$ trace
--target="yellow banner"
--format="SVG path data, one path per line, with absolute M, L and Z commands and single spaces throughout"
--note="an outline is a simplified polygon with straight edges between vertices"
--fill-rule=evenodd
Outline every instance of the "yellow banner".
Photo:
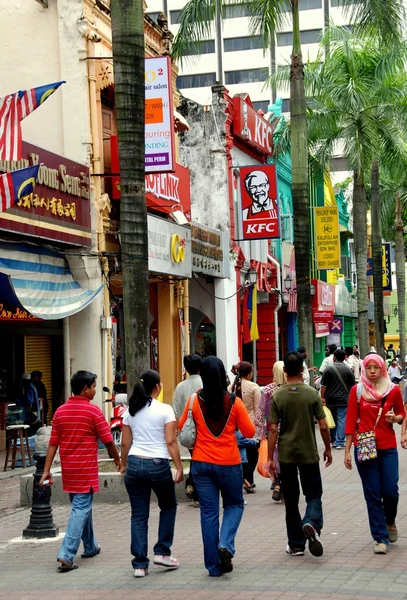
M 339 223 L 338 207 L 329 206 L 315 207 L 315 241 L 316 253 L 317 269 L 335 269 L 340 268 L 340 246 Z

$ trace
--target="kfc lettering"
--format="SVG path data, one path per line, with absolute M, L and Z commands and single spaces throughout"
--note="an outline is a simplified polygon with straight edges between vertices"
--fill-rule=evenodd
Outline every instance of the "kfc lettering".
M 242 98 L 238 96 L 233 98 L 233 108 L 234 112 L 233 129 L 233 134 L 253 147 L 260 153 L 268 155 L 272 155 L 273 151 L 273 140 L 274 126 L 256 112 L 251 105 Z

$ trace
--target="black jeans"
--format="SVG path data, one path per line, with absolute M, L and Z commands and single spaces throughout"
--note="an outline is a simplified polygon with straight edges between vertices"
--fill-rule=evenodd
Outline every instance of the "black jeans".
M 254 446 L 247 446 L 246 450 L 248 462 L 243 463 L 243 477 L 251 486 L 254 482 L 254 472 L 257 466 L 258 458 L 258 448 Z
M 280 462 L 280 479 L 285 502 L 287 535 L 288 535 L 288 542 L 291 549 L 304 549 L 305 545 L 306 539 L 302 531 L 302 525 L 309 522 L 319 534 L 323 525 L 323 516 L 321 499 L 323 491 L 319 463 L 304 464 L 288 463 Z M 307 505 L 305 514 L 302 520 L 298 506 L 300 495 L 300 489 L 298 475 L 298 471 L 300 476 L 302 490 L 306 500 Z

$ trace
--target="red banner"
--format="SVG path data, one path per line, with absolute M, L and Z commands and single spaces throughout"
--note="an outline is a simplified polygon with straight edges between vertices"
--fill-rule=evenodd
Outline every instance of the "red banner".
M 312 308 L 313 318 L 313 322 L 316 323 L 325 323 L 329 324 L 332 323 L 333 319 L 333 312 L 331 311 L 324 311 L 313 309 Z
M 325 337 L 329 335 L 329 324 L 327 323 L 316 323 L 314 324 L 315 328 L 315 336 L 316 338 L 320 338 Z
M 277 184 L 276 169 L 275 165 L 256 166 L 244 167 L 240 167 L 240 181 L 243 234 L 243 239 L 271 239 L 280 237 L 279 214 L 277 195 Z

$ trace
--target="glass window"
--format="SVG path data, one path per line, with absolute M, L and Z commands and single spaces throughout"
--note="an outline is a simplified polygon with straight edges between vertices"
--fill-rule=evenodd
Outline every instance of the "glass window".
M 321 9 L 322 7 L 322 0 L 299 0 L 299 10 L 301 11 L 317 9 Z M 287 12 L 291 12 L 291 8 L 286 5 L 282 5 L 284 6 L 281 9 L 282 11 Z M 337 1 L 337 2 L 341 2 L 344 0 L 331 0 L 332 2 Z
M 289 112 L 290 110 L 290 99 L 283 99 L 282 106 L 282 112 L 285 113 Z
M 227 52 L 248 50 L 255 49 L 263 48 L 263 39 L 259 36 L 245 36 L 247 37 L 228 38 L 224 39 L 224 51 Z
M 340 7 L 344 5 L 344 4 L 343 0 L 331 0 L 331 7 Z M 358 0 L 347 0 L 347 4 L 354 4 L 358 2 Z
M 253 106 L 253 108 L 257 111 L 261 109 L 265 115 L 268 111 L 268 105 L 269 107 L 270 101 L 268 100 L 263 100 L 261 101 L 254 101 L 252 102 Z
M 319 43 L 321 39 L 322 33 L 322 29 L 311 30 L 301 31 L 301 43 L 304 44 Z M 293 32 L 287 32 L 283 33 L 277 33 L 277 46 L 291 46 L 293 43 Z
M 178 89 L 195 88 L 210 86 L 214 84 L 216 80 L 216 73 L 207 73 L 203 74 L 189 75 L 177 76 L 177 85 Z
M 182 11 L 183 10 L 172 10 L 174 11 L 170 11 L 170 15 L 171 23 L 174 24 L 179 24 L 180 22 L 180 15 Z
M 196 47 L 196 51 L 195 53 L 192 48 L 190 51 L 183 52 L 185 56 L 197 54 L 198 55 L 215 53 L 215 41 L 213 40 L 204 40 L 206 41 L 201 41 L 200 46 L 200 48 Z
M 236 71 L 229 71 L 225 72 L 225 84 L 231 84 L 248 83 L 265 81 L 268 76 L 268 69 L 264 68 L 265 69 L 252 69 Z
M 157 22 L 158 17 L 160 13 L 161 12 L 152 12 L 150 13 L 146 13 L 153 21 Z
M 230 5 L 225 5 L 224 10 L 224 14 L 226 19 L 245 17 L 250 17 L 251 13 L 250 9 L 247 5 L 239 4 L 228 4 Z

